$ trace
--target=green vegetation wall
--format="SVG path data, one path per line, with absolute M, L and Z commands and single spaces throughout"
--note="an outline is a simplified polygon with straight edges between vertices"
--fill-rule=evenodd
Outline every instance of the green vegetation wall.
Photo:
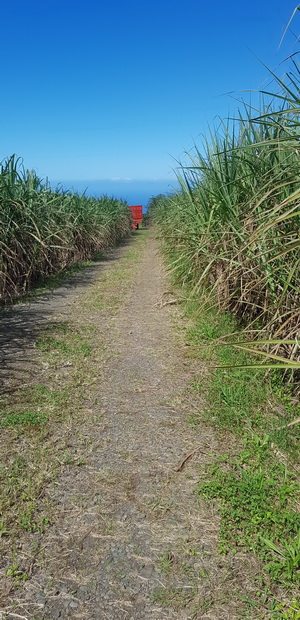
M 202 144 L 179 170 L 178 176 L 182 190 L 171 196 L 160 196 L 153 200 L 150 208 L 159 227 L 164 244 L 170 258 L 173 272 L 180 283 L 188 283 L 193 292 L 209 303 L 218 304 L 219 308 L 232 311 L 254 339 L 268 339 L 261 353 L 278 366 L 288 363 L 293 367 L 299 367 L 300 283 L 299 263 L 300 257 L 300 115 L 300 74 L 295 62 L 286 82 L 296 85 L 293 91 L 279 80 L 281 91 L 279 96 L 280 108 L 272 108 L 266 103 L 257 117 L 253 117 L 247 107 L 234 122 L 223 123 L 217 131 L 211 131 L 210 138 Z
M 43 183 L 33 171 L 24 171 L 19 161 L 14 156 L 2 163 L 0 171 L 0 301 L 4 302 L 28 290 L 31 284 L 40 278 L 59 272 L 67 265 L 90 258 L 95 254 L 116 243 L 131 233 L 131 217 L 126 202 L 105 196 L 97 199 L 61 191 L 53 191 L 47 183 Z

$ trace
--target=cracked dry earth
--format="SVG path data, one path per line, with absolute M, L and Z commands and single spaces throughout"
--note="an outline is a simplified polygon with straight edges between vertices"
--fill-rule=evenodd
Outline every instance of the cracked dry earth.
M 218 520 L 213 508 L 199 502 L 196 491 L 199 472 L 220 447 L 211 429 L 204 424 L 194 428 L 187 422 L 188 415 L 202 407 L 188 387 L 199 370 L 187 356 L 183 340 L 184 322 L 179 306 L 166 303 L 168 286 L 155 238 L 150 234 L 140 246 L 138 264 L 132 261 L 130 283 L 117 309 L 112 314 L 91 309 L 88 320 L 100 330 L 105 349 L 92 387 L 97 397 L 80 431 L 87 439 L 86 460 L 80 467 L 66 465 L 46 491 L 55 506 L 55 517 L 38 540 L 42 550 L 32 569 L 30 579 L 16 589 L 7 606 L 6 618 L 94 620 L 139 620 L 238 619 L 242 617 L 237 598 L 232 593 L 242 593 L 250 588 L 245 571 L 240 571 L 245 559 L 238 556 L 223 559 L 217 552 Z M 95 284 L 112 271 L 128 250 L 128 246 L 112 251 L 116 260 L 100 262 L 94 269 L 88 286 L 79 281 L 76 287 L 58 289 L 53 296 L 30 304 L 32 312 L 40 313 L 44 320 L 61 321 L 72 315 L 79 320 L 81 300 Z M 14 310 L 21 322 L 26 306 Z M 28 345 L 32 357 L 35 351 Z

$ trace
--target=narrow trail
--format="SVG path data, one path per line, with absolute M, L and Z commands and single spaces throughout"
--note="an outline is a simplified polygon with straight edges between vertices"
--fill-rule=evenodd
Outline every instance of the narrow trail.
M 88 317 L 80 316 L 81 297 L 93 286 L 94 277 L 102 279 L 104 271 L 114 270 L 117 261 L 107 261 L 104 269 L 94 273 L 87 287 L 67 290 L 32 306 L 45 318 L 60 321 L 66 316 L 93 322 L 102 333 L 104 352 L 94 383 L 95 399 L 89 416 L 79 429 L 86 442 L 86 459 L 81 467 L 64 467 L 47 491 L 56 508 L 56 518 L 41 537 L 43 552 L 34 566 L 31 577 L 14 594 L 14 612 L 6 618 L 23 617 L 30 619 L 137 620 L 239 619 L 238 603 L 232 597 L 233 590 L 241 592 L 251 588 L 239 570 L 246 559 L 238 556 L 221 560 L 217 552 L 218 520 L 213 509 L 198 503 L 196 492 L 199 471 L 219 448 L 218 441 L 208 426 L 193 428 L 187 422 L 187 416 L 202 405 L 189 390 L 190 381 L 199 369 L 186 357 L 183 339 L 180 335 L 184 322 L 177 307 L 163 303 L 168 287 L 164 270 L 155 240 L 150 236 L 144 244 L 138 266 L 132 263 L 132 282 L 121 304 L 112 316 L 93 310 Z M 129 250 L 123 249 L 115 251 L 120 258 Z M 28 365 L 32 350 L 27 344 Z M 21 311 L 30 312 L 25 305 Z

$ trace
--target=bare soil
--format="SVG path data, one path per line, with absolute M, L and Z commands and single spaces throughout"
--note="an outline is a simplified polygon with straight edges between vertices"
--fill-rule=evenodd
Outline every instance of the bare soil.
M 251 557 L 240 554 L 224 557 L 220 556 L 217 549 L 218 519 L 215 508 L 199 502 L 196 492 L 199 476 L 215 454 L 222 449 L 221 439 L 204 423 L 194 427 L 188 423 L 189 414 L 200 411 L 203 404 L 190 389 L 190 382 L 203 371 L 188 358 L 184 341 L 185 321 L 170 289 L 155 239 L 151 233 L 140 246 L 138 260 L 127 261 L 127 272 L 115 285 L 115 304 L 108 284 L 118 266 L 133 246 L 118 248 L 66 285 L 30 303 L 15 307 L 4 315 L 2 323 L 2 345 L 3 389 L 13 392 L 23 381 L 47 381 L 47 368 L 41 366 L 35 344 L 39 332 L 48 324 L 67 320 L 79 324 L 92 325 L 101 347 L 93 359 L 93 380 L 82 394 L 82 402 L 73 402 L 74 414 L 67 419 L 67 445 L 70 452 L 85 457 L 63 465 L 44 491 L 52 506 L 50 523 L 43 533 L 23 533 L 11 551 L 4 546 L 6 557 L 0 564 L 2 587 L 2 612 L 6 611 L 5 618 L 95 620 L 178 620 L 199 619 L 238 620 L 257 616 L 246 615 L 242 597 L 251 598 L 255 587 L 250 579 L 255 569 Z M 23 558 L 30 578 L 21 583 L 6 574 L 14 553 Z M 66 369 L 56 369 L 56 380 L 63 382 Z M 101 305 L 93 303 L 96 288 L 102 299 Z M 78 423 L 77 408 L 85 413 Z M 66 428 L 52 430 L 60 436 Z

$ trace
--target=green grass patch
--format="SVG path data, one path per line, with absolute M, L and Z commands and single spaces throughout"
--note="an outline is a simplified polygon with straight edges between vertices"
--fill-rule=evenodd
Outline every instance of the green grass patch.
M 76 329 L 73 325 L 71 326 L 66 323 L 56 323 L 58 324 L 47 326 L 37 340 L 36 345 L 39 350 L 43 352 L 50 352 L 63 357 L 75 356 L 77 357 L 88 357 L 91 353 L 91 344 L 87 341 L 86 336 L 88 332 L 92 331 L 92 327 L 81 327 Z
M 0 501 L 0 536 L 7 537 L 21 530 L 32 532 L 43 532 L 49 521 L 46 505 L 41 501 L 42 489 L 47 467 L 41 463 L 38 452 L 36 450 L 36 463 L 25 454 L 15 456 L 11 458 L 9 463 L 0 467 L 0 479 L 2 490 Z
M 192 385 L 197 391 L 204 392 L 208 403 L 206 418 L 209 422 L 223 429 L 229 429 L 243 437 L 257 433 L 262 436 L 267 434 L 271 442 L 286 453 L 290 459 L 297 460 L 299 455 L 298 447 L 300 438 L 300 424 L 288 425 L 300 415 L 300 405 L 293 396 L 292 389 L 287 385 L 282 385 L 282 377 L 276 370 L 266 373 L 256 370 L 241 367 L 249 363 L 249 354 L 224 343 L 238 340 L 240 333 L 237 323 L 231 315 L 219 313 L 213 310 L 205 311 L 200 315 L 196 301 L 192 301 L 187 304 L 187 314 L 193 322 L 187 334 L 187 342 L 191 347 L 191 355 L 206 362 L 211 371 L 203 378 L 194 381 Z
M 0 398 L 0 405 L 3 405 L 0 409 L 0 428 L 17 427 L 25 428 L 30 427 L 38 427 L 44 425 L 48 420 L 57 421 L 61 418 L 61 410 L 67 406 L 69 399 L 67 389 L 57 390 L 51 389 L 41 384 L 34 384 L 20 389 L 14 394 L 14 401 L 9 405 L 7 404 L 10 400 L 6 394 Z
M 290 603 L 286 602 L 280 603 L 281 604 L 276 604 L 271 617 L 271 620 L 300 620 L 300 600 L 295 600 Z
M 299 511 L 300 489 L 298 470 L 299 454 L 300 424 L 287 426 L 300 415 L 300 407 L 290 386 L 282 383 L 282 376 L 275 370 L 269 373 L 241 367 L 256 359 L 246 352 L 224 343 L 238 341 L 241 336 L 241 331 L 234 317 L 227 313 L 219 313 L 213 309 L 206 310 L 195 298 L 186 303 L 186 313 L 191 322 L 186 333 L 187 355 L 198 361 L 207 368 L 192 384 L 193 388 L 205 398 L 206 404 L 204 411 L 193 411 L 186 420 L 198 433 L 203 421 L 214 426 L 222 440 L 222 445 L 228 446 L 228 453 L 215 456 L 212 463 L 201 475 L 197 490 L 198 496 L 209 502 L 214 501 L 220 513 L 219 550 L 221 554 L 237 552 L 255 554 L 261 563 L 261 580 L 267 592 L 262 597 L 262 588 L 258 585 L 258 593 L 254 600 L 248 601 L 250 616 L 252 607 L 257 610 L 257 618 L 261 609 L 268 610 L 268 619 L 289 618 L 295 620 L 300 618 L 298 604 L 295 597 L 300 579 L 300 515 Z M 278 587 L 286 592 L 283 602 L 278 595 Z M 296 601 L 287 605 L 287 600 Z
M 11 426 L 39 426 L 43 424 L 48 420 L 48 416 L 46 414 L 34 411 L 30 411 L 22 410 L 15 412 L 13 412 L 8 409 L 0 411 L 0 427 L 3 428 Z
M 171 571 L 174 560 L 172 553 L 168 552 L 164 552 L 161 556 L 158 566 L 161 572 L 167 574 Z
M 168 607 L 176 609 L 180 609 L 185 607 L 187 603 L 190 598 L 191 594 L 180 588 L 173 587 L 158 587 L 155 592 L 152 596 L 152 600 L 157 603 L 163 607 Z
M 225 455 L 216 460 L 198 486 L 198 494 L 208 500 L 217 499 L 220 503 L 221 524 L 219 542 L 219 548 L 222 554 L 238 548 L 256 552 L 265 564 L 265 568 L 274 580 L 282 582 L 300 582 L 300 514 L 296 507 L 300 497 L 300 487 L 295 477 L 281 464 L 274 458 L 268 441 L 257 438 L 246 440 L 244 449 L 235 456 Z

